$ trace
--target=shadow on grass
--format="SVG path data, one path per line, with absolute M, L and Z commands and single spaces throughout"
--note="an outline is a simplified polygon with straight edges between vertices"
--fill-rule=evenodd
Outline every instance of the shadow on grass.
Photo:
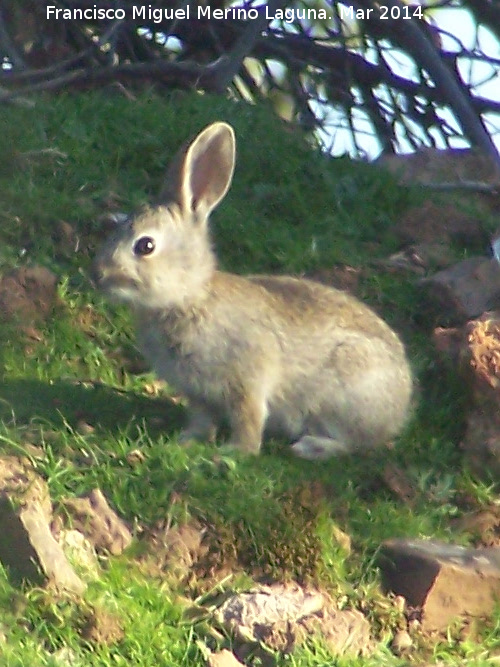
M 112 433 L 117 432 L 134 421 L 143 423 L 152 435 L 161 432 L 168 435 L 181 427 L 182 421 L 183 409 L 167 398 L 149 398 L 97 383 L 81 383 L 62 380 L 49 383 L 31 379 L 6 379 L 0 385 L 0 421 L 19 427 L 34 423 L 41 423 L 50 429 L 59 429 L 67 425 L 75 429 L 82 422 L 100 430 Z

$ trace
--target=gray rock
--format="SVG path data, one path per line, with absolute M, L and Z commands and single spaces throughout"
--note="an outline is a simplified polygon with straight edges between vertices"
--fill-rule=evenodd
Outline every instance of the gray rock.
M 42 583 L 48 580 L 57 589 L 64 590 L 78 595 L 82 594 L 86 587 L 83 581 L 77 576 L 50 530 L 51 506 L 47 485 L 33 470 L 29 463 L 15 457 L 3 457 L 0 461 L 0 560 L 9 570 L 12 577 L 18 581 L 26 580 L 35 583 Z
M 402 655 L 410 649 L 413 645 L 413 641 L 409 633 L 405 630 L 399 630 L 395 634 L 391 643 L 391 648 L 393 652 L 397 655 Z
M 223 649 L 222 651 L 209 655 L 207 661 L 208 667 L 244 667 L 243 663 L 238 660 L 229 650 Z
M 71 563 L 85 580 L 97 580 L 100 574 L 100 569 L 97 555 L 93 546 L 80 531 L 64 529 L 60 531 L 57 537 L 57 541 L 60 545 Z
M 337 610 L 326 595 L 315 589 L 305 589 L 297 585 L 275 584 L 271 586 L 263 586 L 244 593 L 237 594 L 225 601 L 216 614 L 217 620 L 244 642 L 262 642 L 272 649 L 288 653 L 312 635 L 321 635 L 333 654 L 366 655 L 371 651 L 370 627 L 368 622 L 360 612 L 353 610 Z
M 420 284 L 424 300 L 424 309 L 432 319 L 434 324 L 454 324 L 461 323 L 478 316 L 487 311 L 500 308 L 500 265 L 494 260 L 481 257 L 471 257 L 421 280 Z

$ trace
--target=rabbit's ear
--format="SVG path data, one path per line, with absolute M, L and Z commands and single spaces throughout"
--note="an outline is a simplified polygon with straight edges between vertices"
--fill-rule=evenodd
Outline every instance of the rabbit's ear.
M 234 132 L 231 126 L 222 122 L 217 122 L 206 127 L 187 148 L 182 150 L 173 163 L 167 175 L 167 180 L 160 199 L 175 199 L 180 205 L 183 212 L 188 213 L 193 213 L 201 220 L 205 219 L 225 195 L 230 185 L 233 173 L 235 160 L 235 139 Z

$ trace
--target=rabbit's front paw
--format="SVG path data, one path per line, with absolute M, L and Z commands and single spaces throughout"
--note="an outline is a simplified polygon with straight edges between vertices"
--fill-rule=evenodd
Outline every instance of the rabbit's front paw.
M 217 430 L 209 413 L 201 407 L 197 406 L 191 408 L 187 426 L 181 432 L 179 436 L 179 442 L 183 444 L 188 445 L 194 441 L 201 442 L 208 442 L 212 443 L 215 442 Z
M 189 446 L 195 442 L 206 443 L 214 443 L 216 438 L 216 430 L 214 426 L 208 431 L 201 432 L 198 430 L 194 430 L 187 428 L 181 431 L 178 438 L 179 443 L 185 446 Z
M 228 444 L 232 447 L 244 453 L 255 455 L 259 454 L 262 442 L 263 432 L 265 422 L 267 415 L 267 408 L 264 401 L 249 393 L 238 402 L 234 404 L 232 414 L 230 415 L 231 429 L 230 439 Z
M 248 441 L 238 442 L 230 441 L 223 445 L 224 450 L 231 451 L 237 450 L 245 454 L 258 455 L 260 451 L 261 445 L 261 441 Z

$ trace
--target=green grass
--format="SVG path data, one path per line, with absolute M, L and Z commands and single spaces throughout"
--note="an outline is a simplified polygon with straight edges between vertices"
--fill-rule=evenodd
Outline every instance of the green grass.
M 76 665 L 204 666 L 205 647 L 230 646 L 231 639 L 219 633 L 203 608 L 193 615 L 196 600 L 208 607 L 219 592 L 245 587 L 258 578 L 312 582 L 326 588 L 345 605 L 365 610 L 371 620 L 378 648 L 373 658 L 334 658 L 317 639 L 288 656 L 268 655 L 268 663 L 280 667 L 344 667 L 409 664 L 387 648 L 401 618 L 381 590 L 376 555 L 382 539 L 399 536 L 434 537 L 467 544 L 472 536 L 456 531 L 452 520 L 464 512 L 464 497 L 470 506 L 481 507 L 493 501 L 494 485 L 477 479 L 468 471 L 459 449 L 465 395 L 453 371 L 438 367 L 427 332 L 422 328 L 419 296 L 411 276 L 388 275 L 371 262 L 399 249 L 393 227 L 404 210 L 419 203 L 425 195 L 416 189 L 401 188 L 387 173 L 347 160 L 322 158 L 297 132 L 283 126 L 268 110 L 201 95 L 175 95 L 167 99 L 141 93 L 135 102 L 111 92 L 38 99 L 35 110 L 5 107 L 0 120 L 1 168 L 0 272 L 40 262 L 59 276 L 59 300 L 52 317 L 36 325 L 38 338 L 28 340 L 13 324 L 0 324 L 2 378 L 0 388 L 0 442 L 6 453 L 32 455 L 32 444 L 42 450 L 33 463 L 48 482 L 53 502 L 100 486 L 112 506 L 134 526 L 150 526 L 166 517 L 174 524 L 193 519 L 206 526 L 210 555 L 185 582 L 151 577 L 141 567 L 133 552 L 103 562 L 102 577 L 90 583 L 83 602 L 53 597 L 47 590 L 14 587 L 6 572 L 0 572 L 1 665 L 57 665 L 57 650 L 68 649 Z M 169 399 L 168 388 L 159 396 L 150 395 L 152 376 L 141 367 L 127 310 L 112 307 L 91 290 L 87 277 L 90 260 L 103 238 L 101 219 L 110 210 L 129 211 L 159 191 L 165 167 L 181 142 L 217 118 L 234 124 L 238 140 L 238 163 L 233 187 L 211 223 L 222 267 L 238 272 L 305 273 L 342 264 L 368 268 L 361 282 L 361 295 L 402 332 L 419 383 L 414 416 L 393 451 L 379 451 L 366 458 L 312 464 L 291 458 L 282 442 L 267 443 L 260 458 L 250 459 L 200 444 L 186 451 L 175 442 L 183 417 L 183 405 Z M 457 630 L 431 642 L 419 638 L 409 656 L 415 662 L 481 666 L 493 664 L 488 656 L 500 652 L 499 615 L 478 625 L 478 640 L 463 639 Z M 88 641 L 81 632 L 87 615 L 94 607 L 114 614 L 125 631 L 122 639 L 108 645 Z M 393 494 L 382 479 L 388 462 L 403 469 L 416 490 L 411 507 Z M 333 537 L 335 526 L 350 535 L 353 549 L 349 555 Z M 66 243 L 59 232 L 62 220 L 72 226 L 77 242 Z M 138 448 L 145 454 L 143 460 L 129 457 Z M 93 426 L 92 432 L 82 432 L 81 423 Z

